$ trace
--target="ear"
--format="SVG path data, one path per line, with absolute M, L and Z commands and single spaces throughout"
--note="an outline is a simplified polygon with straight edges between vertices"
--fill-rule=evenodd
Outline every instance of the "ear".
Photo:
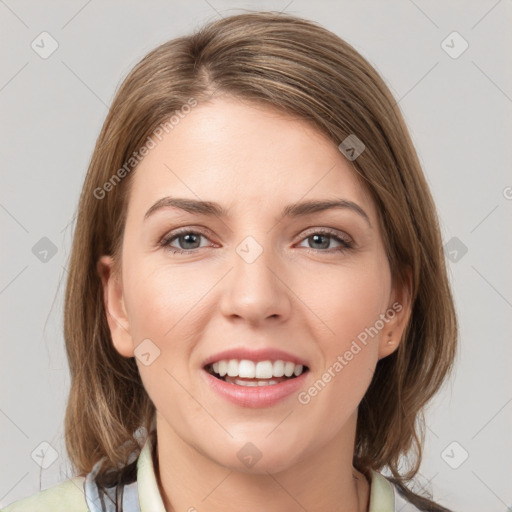
M 102 281 L 103 291 L 103 295 L 107 319 L 114 347 L 124 357 L 134 357 L 134 346 L 130 331 L 129 320 L 126 312 L 123 295 L 122 282 L 120 277 L 114 270 L 114 259 L 110 256 L 102 256 L 97 263 L 97 269 Z
M 395 283 L 390 294 L 389 304 L 385 314 L 385 325 L 382 331 L 379 344 L 378 360 L 386 357 L 395 351 L 398 347 L 401 341 L 410 318 L 412 310 L 412 303 L 411 299 L 412 291 L 412 274 L 409 268 L 407 269 L 405 278 L 403 283 Z

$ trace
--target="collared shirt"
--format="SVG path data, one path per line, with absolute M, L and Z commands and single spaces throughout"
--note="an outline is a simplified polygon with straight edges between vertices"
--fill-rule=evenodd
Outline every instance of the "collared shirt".
M 94 468 L 98 469 L 99 461 L 86 477 L 75 477 L 28 497 L 17 501 L 0 510 L 0 512 L 102 512 L 102 499 L 95 494 L 94 477 Z M 137 460 L 137 480 L 125 486 L 123 497 L 123 512 L 166 512 L 157 482 L 153 461 L 151 439 L 148 437 Z M 368 512 L 421 512 L 417 508 L 403 498 L 398 492 L 395 486 L 380 473 L 372 470 L 371 475 L 369 508 Z M 115 509 L 108 499 L 104 499 L 107 512 Z

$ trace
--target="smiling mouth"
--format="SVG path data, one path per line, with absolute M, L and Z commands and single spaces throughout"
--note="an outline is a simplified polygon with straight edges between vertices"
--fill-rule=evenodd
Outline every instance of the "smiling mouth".
M 309 370 L 307 366 L 300 365 L 283 360 L 254 362 L 249 360 L 240 360 L 233 359 L 229 360 L 223 360 L 206 365 L 203 369 L 218 379 L 234 385 L 250 387 L 276 385 L 296 378 Z

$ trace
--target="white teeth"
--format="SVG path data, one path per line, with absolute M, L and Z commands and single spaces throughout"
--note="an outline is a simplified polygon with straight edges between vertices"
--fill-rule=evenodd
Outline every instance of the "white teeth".
M 291 362 L 286 362 L 284 366 L 284 373 L 286 377 L 291 377 L 291 376 L 293 373 L 295 368 L 295 364 Z
M 235 377 L 239 375 L 239 365 L 237 360 L 229 360 L 227 366 L 227 375 L 230 377 Z
M 255 363 L 249 360 L 241 360 L 239 364 L 239 367 L 238 376 L 244 378 L 253 378 L 256 376 Z
M 272 361 L 268 360 L 256 362 L 246 359 L 240 360 L 232 359 L 230 360 L 221 360 L 216 362 L 211 365 L 214 373 L 222 377 L 226 376 L 231 377 L 235 377 L 255 379 L 270 379 L 273 377 L 287 377 L 298 376 L 302 374 L 304 370 L 303 365 L 292 363 L 294 362 L 280 360 Z M 258 385 L 256 382 L 247 384 L 250 385 Z M 258 381 L 265 384 L 269 381 Z
M 256 364 L 256 373 L 255 377 L 261 379 L 270 379 L 273 375 L 273 365 L 271 361 L 261 361 Z
M 272 372 L 274 377 L 280 377 L 284 376 L 284 363 L 282 360 L 278 360 L 273 363 L 273 370 Z
M 222 377 L 224 377 L 227 373 L 227 362 L 226 360 L 222 360 L 218 362 L 218 374 Z
M 232 382 L 237 385 L 249 387 L 263 386 L 274 385 L 279 383 L 279 382 L 275 380 L 256 381 L 246 381 L 234 378 L 233 381 L 230 378 L 228 382 Z

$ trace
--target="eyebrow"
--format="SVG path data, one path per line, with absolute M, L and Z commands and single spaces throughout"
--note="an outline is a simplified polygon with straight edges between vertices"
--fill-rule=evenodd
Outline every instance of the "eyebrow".
M 353 211 L 366 220 L 370 227 L 372 227 L 369 217 L 365 211 L 355 202 L 343 199 L 337 199 L 333 200 L 312 200 L 290 204 L 284 207 L 277 221 L 279 221 L 286 217 L 299 217 L 332 209 L 347 209 Z M 168 196 L 160 199 L 148 209 L 144 217 L 144 221 L 157 211 L 163 208 L 177 208 L 195 214 L 224 218 L 229 216 L 229 211 L 219 204 L 215 202 L 173 197 Z

